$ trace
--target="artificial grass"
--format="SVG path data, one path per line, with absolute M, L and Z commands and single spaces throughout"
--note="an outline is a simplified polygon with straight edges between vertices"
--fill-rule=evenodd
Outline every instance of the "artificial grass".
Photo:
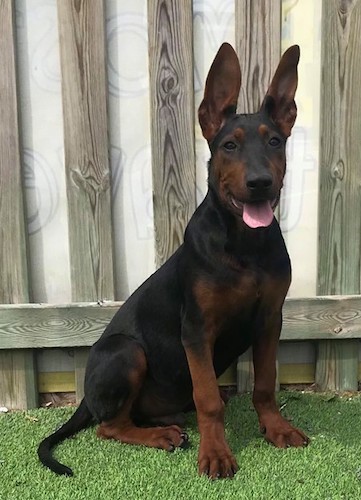
M 71 500 L 124 500 L 163 499 L 167 500 L 270 499 L 361 499 L 361 397 L 343 397 L 283 392 L 278 397 L 284 415 L 305 431 L 311 438 L 311 444 L 305 449 L 277 449 L 266 443 L 258 431 L 257 420 L 249 395 L 231 398 L 226 410 L 226 430 L 229 443 L 237 458 L 240 468 L 234 479 L 213 481 L 197 475 L 197 453 L 199 441 L 194 414 L 189 415 L 187 427 L 192 445 L 188 450 L 177 450 L 173 453 L 101 440 L 95 437 L 94 428 L 83 431 L 74 438 L 65 441 L 56 448 L 55 455 L 63 463 L 73 468 L 74 477 L 60 477 L 43 467 L 38 461 L 36 451 L 38 443 L 71 415 L 73 408 L 41 409 L 24 412 L 12 412 L 0 415 L 0 500 Z

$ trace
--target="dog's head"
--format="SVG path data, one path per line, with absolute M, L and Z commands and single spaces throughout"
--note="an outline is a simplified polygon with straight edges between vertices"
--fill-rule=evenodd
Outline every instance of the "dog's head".
M 238 58 L 233 48 L 225 42 L 220 48 L 212 64 L 206 82 L 204 98 L 199 108 L 199 120 L 203 135 L 207 139 L 211 152 L 209 176 L 209 187 L 214 190 L 224 206 L 234 214 L 243 218 L 244 223 L 253 228 L 269 226 L 273 219 L 273 211 L 278 202 L 286 166 L 285 148 L 287 139 L 290 134 L 296 118 L 297 110 L 294 98 L 297 86 L 297 67 L 300 53 L 298 45 L 291 46 L 283 55 L 259 111 L 251 114 L 236 114 L 237 101 L 241 83 L 241 72 Z

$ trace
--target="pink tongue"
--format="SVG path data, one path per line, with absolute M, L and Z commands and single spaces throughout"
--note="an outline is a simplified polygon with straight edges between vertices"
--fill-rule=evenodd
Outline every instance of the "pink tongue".
M 243 220 L 248 226 L 252 228 L 265 227 L 269 226 L 272 222 L 274 215 L 269 200 L 264 202 L 254 203 L 251 204 L 245 203 L 243 207 Z

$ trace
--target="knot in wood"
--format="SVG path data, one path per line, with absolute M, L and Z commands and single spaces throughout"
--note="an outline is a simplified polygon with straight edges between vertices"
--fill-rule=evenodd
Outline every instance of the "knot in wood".
M 91 204 L 94 205 L 98 196 L 102 193 L 107 191 L 110 187 L 110 173 L 108 168 L 103 168 L 97 172 L 92 168 L 82 169 L 78 167 L 74 167 L 70 169 L 70 177 L 72 182 L 76 187 L 82 191 L 87 194 L 90 199 Z
M 342 180 L 344 176 L 345 166 L 344 167 L 344 162 L 340 159 L 336 164 L 332 166 L 331 170 L 331 174 L 332 178 Z
M 352 11 L 355 6 L 357 2 L 357 0 L 342 0 L 340 1 L 339 10 L 339 14 L 342 27 L 344 27 L 347 21 L 348 20 L 344 18 Z
M 172 68 L 168 67 L 162 69 L 160 80 L 160 86 L 162 99 L 168 99 L 168 100 L 172 97 L 177 96 L 179 92 L 179 79 L 175 71 Z

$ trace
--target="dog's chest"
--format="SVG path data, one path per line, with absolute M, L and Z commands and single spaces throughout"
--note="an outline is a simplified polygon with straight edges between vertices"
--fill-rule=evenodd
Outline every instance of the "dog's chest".
M 201 312 L 203 320 L 205 324 L 205 330 L 216 336 L 222 333 L 226 327 L 232 324 L 236 326 L 242 323 L 248 323 L 256 319 L 258 315 L 269 310 L 274 310 L 281 307 L 288 288 L 289 282 L 288 278 L 275 278 L 270 274 L 259 269 L 253 269 L 251 270 L 245 270 L 232 280 L 230 284 L 226 282 L 222 283 L 217 281 L 199 281 L 195 284 L 194 291 L 196 301 Z

